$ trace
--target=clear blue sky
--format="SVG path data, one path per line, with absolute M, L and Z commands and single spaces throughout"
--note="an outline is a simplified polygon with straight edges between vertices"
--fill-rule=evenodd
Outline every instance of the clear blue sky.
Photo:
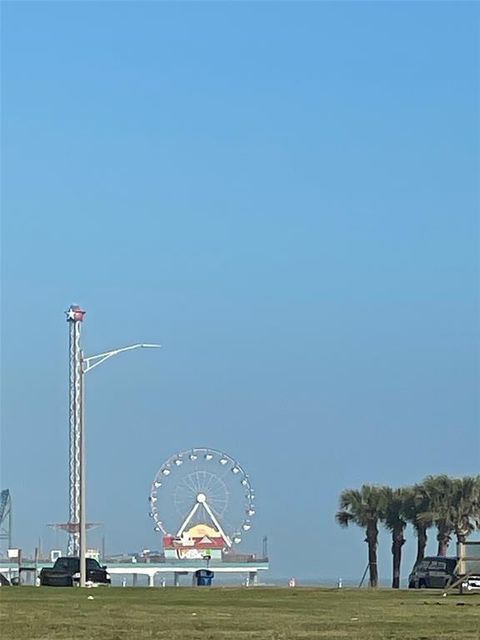
M 367 482 L 404 485 L 432 473 L 466 474 L 479 472 L 479 183 L 479 5 L 475 3 L 169 2 L 3 2 L 2 45 L 2 484 L 13 492 L 15 543 L 32 550 L 48 522 L 64 521 L 68 514 L 67 326 L 62 312 L 73 301 L 87 308 L 83 345 L 91 353 L 141 340 L 162 342 L 163 351 L 126 354 L 88 375 L 88 518 L 105 523 L 107 551 L 160 546 L 148 515 L 148 487 L 162 461 L 180 449 L 204 445 L 226 450 L 246 467 L 258 492 L 258 519 L 244 548 L 259 551 L 263 534 L 269 535 L 272 576 L 360 577 L 367 559 L 361 530 L 343 531 L 333 522 L 340 490 Z M 389 543 L 385 534 L 381 546 L 381 575 L 390 575 Z M 409 534 L 406 569 L 412 557 L 414 538 Z

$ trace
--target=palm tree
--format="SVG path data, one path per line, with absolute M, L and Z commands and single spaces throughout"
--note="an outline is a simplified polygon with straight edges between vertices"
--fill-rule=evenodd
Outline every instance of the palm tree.
M 449 476 L 443 474 L 436 476 L 428 476 L 422 483 L 429 498 L 429 503 L 428 510 L 419 516 L 423 521 L 432 521 L 437 528 L 438 556 L 446 556 L 451 538 L 452 534 L 455 530 L 456 522 L 454 484 L 452 480 Z
M 384 488 L 371 485 L 364 485 L 358 490 L 350 489 L 344 490 L 341 494 L 339 502 L 340 510 L 336 515 L 336 520 L 339 525 L 346 528 L 351 522 L 365 529 L 368 549 L 369 583 L 371 587 L 377 587 L 378 583 L 377 551 L 378 541 L 378 523 L 384 516 L 386 503 Z
M 418 517 L 424 521 L 433 521 L 438 531 L 437 537 L 438 543 L 438 555 L 446 556 L 452 535 L 456 534 L 457 542 L 464 543 L 467 536 L 480 526 L 480 476 L 468 476 L 460 478 L 451 478 L 445 475 L 429 476 L 423 481 L 423 486 L 429 497 L 428 509 Z
M 392 588 L 397 589 L 400 587 L 400 573 L 402 549 L 405 542 L 404 533 L 407 523 L 404 516 L 404 505 L 408 494 L 405 489 L 392 489 L 388 487 L 383 488 L 385 504 L 385 511 L 382 518 L 384 525 L 392 533 L 392 546 L 391 548 L 393 559 Z
M 453 513 L 454 532 L 458 543 L 465 543 L 467 536 L 473 532 L 476 528 L 480 528 L 480 476 L 467 476 L 460 478 L 452 479 Z
M 425 514 L 430 511 L 430 497 L 422 484 L 417 484 L 404 489 L 403 518 L 413 526 L 417 539 L 417 547 L 416 564 L 424 558 L 428 539 L 427 531 L 434 524 L 430 518 L 425 518 Z

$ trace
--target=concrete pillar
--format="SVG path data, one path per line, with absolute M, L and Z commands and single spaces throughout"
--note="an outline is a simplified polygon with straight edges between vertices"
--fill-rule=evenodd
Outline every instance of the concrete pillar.
M 149 587 L 153 587 L 155 586 L 155 582 L 154 577 L 155 579 L 155 574 L 152 573 L 148 575 L 148 585 Z
M 178 572 L 174 572 L 174 586 L 177 587 L 179 586 L 179 576 Z
M 251 572 L 249 572 L 248 581 L 248 585 L 251 586 L 256 586 L 257 584 L 258 573 L 255 571 Z
M 137 586 L 138 574 L 133 574 L 132 581 L 132 586 L 136 587 Z

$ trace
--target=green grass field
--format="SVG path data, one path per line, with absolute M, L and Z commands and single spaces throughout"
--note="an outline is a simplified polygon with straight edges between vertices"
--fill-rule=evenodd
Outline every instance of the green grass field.
M 454 594 L 443 597 L 441 592 L 425 591 L 356 590 L 264 588 L 122 588 L 72 589 L 21 587 L 0 589 L 0 635 L 3 640 L 83 640 L 92 638 L 106 640 L 139 640 L 157 638 L 172 640 L 231 640 L 264 639 L 275 640 L 324 638 L 328 639 L 375 640 L 385 639 L 436 640 L 442 638 L 465 640 L 480 640 L 480 595 L 461 596 Z

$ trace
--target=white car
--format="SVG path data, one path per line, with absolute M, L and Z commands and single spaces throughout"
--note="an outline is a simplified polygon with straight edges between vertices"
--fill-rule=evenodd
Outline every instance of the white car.
M 480 575 L 478 576 L 470 576 L 465 578 L 462 582 L 460 586 L 460 592 L 463 593 L 463 592 L 480 591 Z

